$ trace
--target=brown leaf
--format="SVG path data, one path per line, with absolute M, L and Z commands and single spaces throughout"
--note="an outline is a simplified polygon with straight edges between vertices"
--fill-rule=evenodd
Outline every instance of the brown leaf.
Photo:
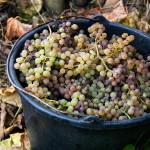
M 17 107 L 21 107 L 22 105 L 21 106 L 21 101 L 19 96 L 16 92 L 14 87 L 12 86 L 8 88 L 0 88 L 0 100 L 4 103 L 6 103 Z
M 89 10 L 89 15 L 97 14 L 101 14 L 101 11 L 99 7 L 96 7 Z
M 26 130 L 24 133 L 18 133 L 10 134 L 10 138 L 4 140 L 0 142 L 0 150 L 30 150 L 30 145 L 29 141 Z
M 20 21 L 15 18 L 12 18 L 12 17 L 8 19 L 7 22 L 6 35 L 5 36 L 6 40 L 10 40 L 9 41 L 13 39 L 15 37 L 20 37 L 21 36 L 32 28 L 32 25 L 25 24 L 20 22 Z
M 7 88 L 0 88 L 0 95 L 6 95 L 14 92 L 15 90 L 16 89 L 12 86 L 11 86 Z
M 12 93 L 7 95 L 1 96 L 0 95 L 0 99 L 3 100 L 1 101 L 11 105 L 18 107 L 19 107 L 23 106 L 21 105 L 21 101 L 19 95 L 15 92 Z
M 123 19 L 127 16 L 127 12 L 126 12 L 124 7 L 123 4 L 122 0 L 121 0 L 116 4 L 115 5 L 111 11 L 110 10 L 106 12 L 105 11 L 102 15 L 108 19 L 110 21 L 118 22 Z M 102 9 L 107 8 L 105 7 L 110 5 L 107 5 Z
M 106 0 L 105 4 L 104 4 L 103 8 L 106 8 L 115 7 L 115 5 L 121 0 Z
M 10 138 L 7 139 L 0 142 L 0 148 L 3 148 L 3 150 L 6 149 L 6 150 L 10 148 L 15 148 L 17 150 L 23 150 L 22 145 L 22 141 L 24 133 L 13 133 L 15 134 L 10 134 Z

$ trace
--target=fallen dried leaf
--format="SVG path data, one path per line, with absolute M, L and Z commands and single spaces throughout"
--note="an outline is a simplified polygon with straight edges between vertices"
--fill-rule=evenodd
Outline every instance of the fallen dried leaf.
M 13 93 L 1 96 L 0 97 L 1 101 L 3 102 L 17 107 L 21 107 L 22 106 L 21 101 L 19 95 L 15 92 L 13 92 Z
M 10 138 L 5 140 L 4 140 L 0 142 L 0 149 L 3 150 L 5 146 L 6 147 L 11 147 L 11 139 Z
M 121 0 L 106 0 L 105 4 L 104 4 L 103 8 L 106 8 L 115 7 L 115 5 Z
M 10 138 L 7 139 L 0 142 L 0 148 L 5 148 L 14 147 L 14 148 L 18 147 L 22 147 L 22 142 L 23 134 L 25 133 L 17 133 L 13 134 L 10 134 Z
M 22 141 L 23 133 L 17 133 L 13 134 L 10 134 L 10 137 L 13 142 L 13 146 L 11 147 L 21 147 L 22 145 Z
M 28 150 L 30 149 L 30 145 L 29 140 L 27 134 L 26 130 L 24 133 L 18 133 L 12 134 L 9 136 L 11 137 L 0 142 L 0 150 Z
M 6 3 L 8 1 L 6 0 L 0 0 L 0 5 L 2 3 Z
M 28 31 L 31 30 L 32 26 L 32 25 L 22 23 L 18 20 L 16 18 L 12 18 L 12 17 L 8 19 L 7 22 L 7 30 L 6 28 L 7 31 L 5 37 L 7 42 L 8 39 L 9 41 L 13 39 L 15 37 L 20 37 L 21 36 Z
M 14 111 L 13 113 L 14 108 L 15 107 L 9 104 L 7 104 L 6 109 L 6 110 L 11 117 L 14 118 L 15 116 Z
M 7 88 L 0 88 L 0 95 L 5 95 L 11 93 L 13 93 L 15 90 L 16 89 L 12 86 L 11 86 Z
M 0 88 L 0 100 L 4 103 L 6 103 L 17 107 L 21 107 L 22 105 L 21 106 L 21 101 L 19 96 L 16 92 L 14 87 L 12 86 L 8 88 Z
M 127 11 L 126 13 L 123 3 L 123 1 L 121 0 L 116 4 L 115 3 L 115 8 L 110 11 L 110 9 L 108 12 L 104 12 L 102 15 L 108 19 L 110 21 L 118 22 L 123 19 L 127 16 Z M 106 6 L 110 6 L 108 5 L 107 5 L 103 7 L 106 8 Z

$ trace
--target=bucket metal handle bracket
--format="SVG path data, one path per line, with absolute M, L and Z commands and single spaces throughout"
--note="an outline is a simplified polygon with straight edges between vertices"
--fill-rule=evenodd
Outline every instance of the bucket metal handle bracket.
M 92 19 L 98 19 L 100 21 L 98 22 L 106 25 L 110 23 L 105 17 L 99 14 L 97 14 L 93 16 Z
M 83 118 L 82 118 L 81 122 L 91 124 L 100 124 L 105 121 L 101 118 L 94 116 L 90 115 L 88 116 L 87 116 Z

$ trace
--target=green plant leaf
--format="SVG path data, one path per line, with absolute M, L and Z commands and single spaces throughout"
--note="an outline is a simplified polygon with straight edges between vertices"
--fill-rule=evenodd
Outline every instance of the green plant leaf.
M 122 150 L 135 150 L 135 146 L 133 144 L 129 144 L 125 146 Z

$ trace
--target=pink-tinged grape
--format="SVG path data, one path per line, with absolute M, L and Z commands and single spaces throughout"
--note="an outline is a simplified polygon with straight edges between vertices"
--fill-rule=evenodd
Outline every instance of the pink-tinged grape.
M 70 77 L 73 75 L 73 71 L 69 70 L 68 70 L 66 75 Z
M 120 54 L 122 59 L 127 59 L 128 57 L 126 53 L 123 52 Z
M 114 62 L 113 58 L 107 58 L 107 60 L 106 60 L 108 64 L 109 64 L 113 65 L 114 63 Z
M 66 40 L 63 39 L 59 40 L 59 44 L 62 45 L 66 44 L 65 43 L 65 41 Z
M 71 53 L 70 51 L 66 51 L 65 54 L 66 56 L 70 57 Z
M 66 22 L 66 26 L 69 27 L 71 26 L 71 22 L 67 21 L 69 22 Z

